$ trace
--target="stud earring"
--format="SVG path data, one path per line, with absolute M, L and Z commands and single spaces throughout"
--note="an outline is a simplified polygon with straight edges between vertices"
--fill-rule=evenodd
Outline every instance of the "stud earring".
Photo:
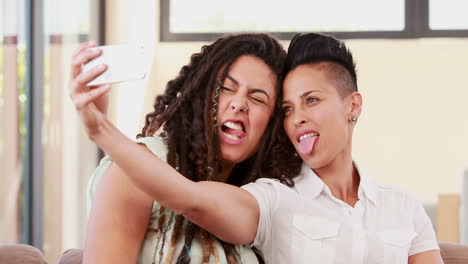
M 357 117 L 356 116 L 352 116 L 351 119 L 351 121 L 355 122 L 357 119 Z

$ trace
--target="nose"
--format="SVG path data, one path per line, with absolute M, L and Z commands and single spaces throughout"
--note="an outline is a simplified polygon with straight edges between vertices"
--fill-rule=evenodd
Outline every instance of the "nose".
M 230 109 L 235 112 L 247 112 L 248 110 L 248 106 L 245 100 L 240 98 L 233 98 L 230 105 Z
M 302 110 L 298 109 L 296 109 L 293 117 L 294 126 L 299 127 L 304 124 L 307 123 L 307 119 L 305 114 L 304 114 Z

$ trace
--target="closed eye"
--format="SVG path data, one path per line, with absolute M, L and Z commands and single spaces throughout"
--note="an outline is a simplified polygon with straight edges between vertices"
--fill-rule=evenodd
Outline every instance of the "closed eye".
M 230 88 L 224 86 L 220 86 L 220 90 L 230 92 L 234 92 L 234 90 Z
M 255 101 L 259 103 L 266 104 L 265 101 L 262 100 L 258 98 L 251 96 L 250 98 Z
M 249 92 L 250 98 L 259 103 L 261 103 L 267 105 L 270 99 L 270 97 L 266 91 L 262 89 L 250 89 Z

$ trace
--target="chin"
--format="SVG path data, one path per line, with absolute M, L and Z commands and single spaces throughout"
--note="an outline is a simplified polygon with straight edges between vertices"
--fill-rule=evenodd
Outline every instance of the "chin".
M 309 168 L 314 169 L 318 169 L 326 165 L 326 163 L 323 158 L 322 158 L 316 154 L 313 153 L 305 156 L 301 156 L 301 157 L 303 161 Z
M 227 162 L 232 164 L 236 164 L 240 163 L 245 160 L 247 159 L 242 155 L 238 153 L 228 152 L 222 152 L 222 159 Z

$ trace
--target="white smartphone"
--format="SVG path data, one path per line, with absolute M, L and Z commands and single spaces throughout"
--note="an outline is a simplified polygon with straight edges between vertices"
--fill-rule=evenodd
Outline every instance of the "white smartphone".
M 112 45 L 95 47 L 90 49 L 102 49 L 102 55 L 85 64 L 82 69 L 84 73 L 101 64 L 106 64 L 108 67 L 106 71 L 95 79 L 88 83 L 87 86 L 91 86 L 104 84 L 121 82 L 126 81 L 143 79 L 147 74 L 150 57 L 149 59 L 144 46 L 140 45 L 134 45 L 127 44 L 123 45 Z

